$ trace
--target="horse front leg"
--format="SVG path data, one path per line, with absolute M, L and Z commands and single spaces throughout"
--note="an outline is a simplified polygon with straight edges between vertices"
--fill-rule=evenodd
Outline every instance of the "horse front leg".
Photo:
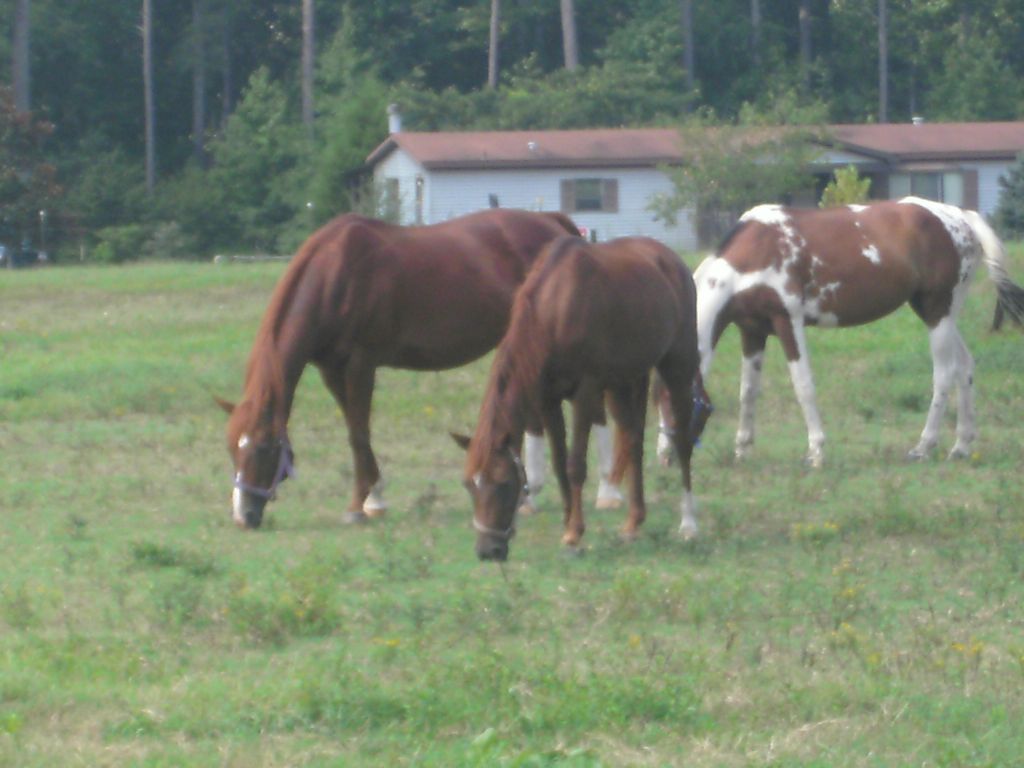
M 564 531 L 562 541 L 566 546 L 575 547 L 583 533 L 582 529 L 577 531 L 572 526 L 572 491 L 568 473 L 568 461 L 565 423 L 560 400 L 554 400 L 545 403 L 543 410 L 544 427 L 547 432 L 552 455 L 552 466 L 558 482 L 563 504 Z
M 348 429 L 348 439 L 353 458 L 355 481 L 352 497 L 344 518 L 346 523 L 363 522 L 369 517 L 380 517 L 386 512 L 387 507 L 382 497 L 382 487 L 380 471 L 370 442 L 370 417 L 376 369 L 369 363 L 354 355 L 344 366 L 322 370 L 324 378 L 342 409 Z
M 825 436 L 816 402 L 816 394 L 809 359 L 803 319 L 789 315 L 776 315 L 773 319 L 773 327 L 781 342 L 787 358 L 791 380 L 799 403 L 803 412 L 808 432 L 808 453 L 806 459 L 808 465 L 814 468 L 819 468 L 823 465 Z

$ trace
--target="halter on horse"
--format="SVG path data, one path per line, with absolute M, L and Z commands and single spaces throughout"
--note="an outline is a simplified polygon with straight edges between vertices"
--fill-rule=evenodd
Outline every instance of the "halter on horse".
M 596 246 L 575 237 L 563 237 L 546 246 L 517 295 L 508 332 L 500 344 L 492 366 L 474 438 L 459 440 L 468 450 L 464 482 L 473 499 L 477 555 L 483 559 L 506 560 L 521 486 L 518 452 L 526 422 L 539 413 L 549 437 L 565 513 L 564 545 L 577 548 L 584 531 L 581 495 L 586 474 L 587 437 L 605 394 L 618 426 L 614 478 L 630 470 L 629 512 L 622 534 L 634 538 L 646 515 L 642 478 L 643 436 L 650 370 L 655 367 L 668 392 L 675 423 L 691 425 L 698 369 L 695 290 L 689 271 L 673 252 L 650 238 L 624 238 Z M 697 433 L 679 429 L 674 437 L 684 485 L 682 532 L 689 536 L 696 532 L 689 462 Z M 569 398 L 573 405 L 573 442 L 571 455 L 566 451 L 566 428 L 560 403 Z M 694 423 L 693 429 L 701 429 L 707 412 Z
M 767 335 L 778 335 L 788 361 L 791 378 L 808 427 L 808 461 L 813 467 L 823 464 L 825 438 L 818 412 L 804 326 L 843 327 L 875 321 L 908 302 L 928 328 L 934 371 L 933 397 L 924 429 L 909 457 L 919 460 L 934 449 L 948 396 L 955 386 L 958 392 L 956 439 L 949 458 L 968 456 L 976 434 L 973 389 L 973 360 L 955 325 L 975 269 L 983 260 L 998 290 L 997 321 L 1004 311 L 1019 323 L 1024 321 L 1024 291 L 1008 278 L 1002 244 L 979 213 L 910 196 L 901 200 L 821 210 L 799 210 L 764 204 L 746 212 L 715 255 L 705 259 L 694 274 L 698 292 L 698 320 L 702 374 L 707 375 L 718 339 L 731 322 L 740 328 L 743 354 L 739 425 L 735 442 L 736 457 L 744 457 L 754 442 L 754 413 Z

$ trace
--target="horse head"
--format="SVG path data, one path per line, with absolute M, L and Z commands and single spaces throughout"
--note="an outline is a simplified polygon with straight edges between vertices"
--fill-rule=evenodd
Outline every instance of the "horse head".
M 515 534 L 516 514 L 528 490 L 526 472 L 520 457 L 513 449 L 507 437 L 486 453 L 481 460 L 481 465 L 477 470 L 468 472 L 464 482 L 472 500 L 474 512 L 473 525 L 477 532 L 476 553 L 481 560 L 505 561 L 508 557 L 509 543 Z M 460 435 L 452 434 L 453 439 L 464 449 L 469 449 L 470 438 Z
M 286 479 L 294 475 L 294 454 L 283 426 L 278 428 L 268 415 L 259 413 L 248 400 L 236 405 L 217 399 L 218 404 L 230 415 L 227 426 L 227 447 L 234 466 L 234 479 L 232 497 L 232 515 L 235 523 L 244 528 L 258 528 L 261 524 L 266 503 L 275 498 L 277 487 Z

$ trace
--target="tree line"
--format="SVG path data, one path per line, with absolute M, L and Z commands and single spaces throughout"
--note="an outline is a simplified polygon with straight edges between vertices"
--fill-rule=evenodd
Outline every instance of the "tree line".
M 745 115 L 779 116 L 781 103 L 826 122 L 905 121 L 918 114 L 932 121 L 1017 119 L 1024 103 L 1024 0 L 635 0 L 347 0 L 9 0 L 0 10 L 10 32 L 0 53 L 11 88 L 0 99 L 0 239 L 45 237 L 68 253 L 115 260 L 147 251 L 205 255 L 222 248 L 288 251 L 317 224 L 339 211 L 372 205 L 372 193 L 358 183 L 364 158 L 386 135 L 385 105 L 398 102 L 408 130 L 557 128 L 737 123 Z

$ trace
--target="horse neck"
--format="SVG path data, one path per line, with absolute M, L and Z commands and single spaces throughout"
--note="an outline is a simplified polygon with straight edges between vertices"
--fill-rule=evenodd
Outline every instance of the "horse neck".
M 286 340 L 294 337 L 280 335 L 276 338 L 261 332 L 251 354 L 246 380 L 244 397 L 251 405 L 253 413 L 260 419 L 268 420 L 274 434 L 282 434 L 286 429 L 293 403 L 296 388 L 308 358 L 299 344 L 290 343 Z
M 482 406 L 476 436 L 471 445 L 470 464 L 473 472 L 482 470 L 492 452 L 500 447 L 499 443 L 507 437 L 508 444 L 518 451 L 521 446 L 524 433 L 536 409 L 539 381 L 526 379 L 514 367 L 514 362 L 508 358 L 507 351 L 499 348 Z M 533 420 L 539 422 L 539 413 Z

